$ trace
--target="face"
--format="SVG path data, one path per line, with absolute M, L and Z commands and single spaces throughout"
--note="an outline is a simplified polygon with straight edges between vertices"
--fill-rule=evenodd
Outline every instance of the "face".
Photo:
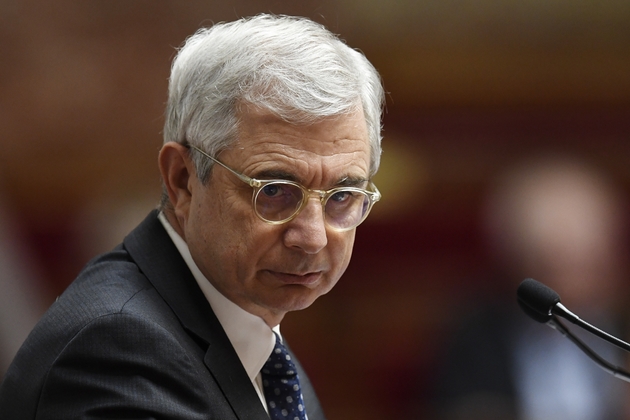
M 194 260 L 204 274 L 220 292 L 244 309 L 263 318 L 271 326 L 278 324 L 286 312 L 306 308 L 320 296 L 330 291 L 349 264 L 356 230 L 339 232 L 326 227 L 319 197 L 312 196 L 299 215 L 285 224 L 273 225 L 264 222 L 255 215 L 252 205 L 252 188 L 224 168 L 214 165 L 209 182 L 205 186 L 193 175 L 188 183 L 192 193 L 186 215 L 177 215 Z M 218 156 L 224 164 L 250 177 L 261 179 L 291 179 L 311 189 L 329 189 L 339 185 L 345 179 L 369 179 L 370 150 L 365 120 L 361 113 L 329 119 L 310 125 L 291 125 L 264 111 L 246 107 L 241 114 L 241 123 L 237 142 Z

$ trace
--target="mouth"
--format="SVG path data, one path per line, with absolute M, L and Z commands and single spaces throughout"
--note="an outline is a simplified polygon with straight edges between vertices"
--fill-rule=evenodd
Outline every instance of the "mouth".
M 282 272 L 267 270 L 267 274 L 268 273 L 282 283 L 286 284 L 303 285 L 312 285 L 318 282 L 321 278 L 323 273 L 322 271 L 314 272 L 310 272 L 302 274 L 298 274 Z

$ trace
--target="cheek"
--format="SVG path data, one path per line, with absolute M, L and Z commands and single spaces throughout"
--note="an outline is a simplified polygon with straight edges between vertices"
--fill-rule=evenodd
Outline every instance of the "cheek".
M 214 249 L 215 254 L 222 263 L 222 274 L 238 283 L 246 283 L 253 278 L 260 264 L 264 262 L 266 257 L 274 251 L 279 239 L 276 231 L 252 216 L 247 207 L 246 212 L 230 212 L 214 223 L 214 231 L 209 233 L 209 240 L 213 242 L 210 246 Z
M 229 212 L 222 208 L 217 200 L 212 200 L 208 194 L 194 196 L 191 204 L 189 218 L 186 228 L 186 241 L 193 255 L 202 269 L 207 270 L 206 275 L 217 275 L 216 271 L 225 269 L 216 265 L 221 261 L 231 261 L 223 257 L 233 251 L 233 245 L 235 241 L 231 238 L 236 231 L 229 218 Z

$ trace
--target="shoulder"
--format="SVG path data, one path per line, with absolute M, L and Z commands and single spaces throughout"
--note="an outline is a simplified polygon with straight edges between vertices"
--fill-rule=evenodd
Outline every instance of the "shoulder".
M 35 411 L 38 418 L 83 418 L 90 415 L 106 418 L 143 418 L 151 413 L 159 413 L 166 418 L 202 419 L 211 411 L 210 402 L 220 400 L 218 390 L 203 363 L 203 351 L 181 330 L 161 324 L 139 314 L 122 311 L 100 315 L 85 323 L 64 340 L 48 341 L 49 349 L 42 348 L 41 343 L 31 342 L 23 348 L 30 355 L 25 359 L 33 363 L 35 353 L 39 354 L 38 367 L 27 367 L 18 361 L 21 372 L 10 371 L 6 381 L 14 386 L 15 390 L 4 389 L 0 402 L 0 414 L 5 410 L 19 412 L 19 416 L 8 418 L 35 418 Z M 12 394 L 20 404 L 10 407 L 6 397 Z M 25 376 L 25 369 L 30 369 L 30 375 Z M 27 415 L 31 409 L 33 416 Z
M 97 318 L 112 314 L 123 313 L 128 304 L 141 296 L 149 294 L 153 296 L 153 304 L 159 304 L 161 300 L 154 292 L 154 288 L 123 248 L 119 246 L 112 251 L 90 261 L 78 276 L 51 306 L 33 332 L 35 334 L 46 332 L 68 338 L 75 334 L 82 328 Z
M 191 373 L 207 371 L 203 364 L 203 351 L 182 328 L 174 314 L 121 246 L 113 251 L 91 261 L 77 278 L 49 309 L 26 340 L 5 377 L 0 396 L 0 412 L 10 405 L 17 405 L 21 401 L 26 410 L 54 410 L 61 407 L 57 401 L 67 401 L 70 394 L 85 401 L 91 398 L 104 398 L 118 394 L 121 402 L 128 398 L 141 402 L 143 393 L 169 393 L 173 386 L 182 387 L 195 383 L 199 390 L 193 390 L 191 396 L 203 390 L 204 376 Z M 157 390 L 162 383 L 166 388 Z
M 150 282 L 123 248 L 119 246 L 112 251 L 89 262 L 76 279 L 52 305 L 29 336 L 25 345 L 32 344 L 45 353 L 58 354 L 71 342 L 79 337 L 88 335 L 96 329 L 110 329 L 117 334 L 125 333 L 129 328 L 136 328 L 143 323 L 157 332 L 171 324 L 178 324 L 177 318 Z M 118 325 L 121 321 L 128 323 L 129 327 Z

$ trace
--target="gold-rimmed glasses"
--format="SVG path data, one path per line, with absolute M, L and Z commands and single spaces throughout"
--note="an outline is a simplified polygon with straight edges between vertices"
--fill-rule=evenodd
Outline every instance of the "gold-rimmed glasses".
M 257 216 L 265 222 L 272 224 L 283 224 L 295 218 L 305 206 L 311 196 L 318 196 L 321 203 L 325 221 L 328 226 L 337 231 L 346 231 L 354 228 L 364 221 L 374 204 L 381 199 L 381 194 L 372 182 L 368 182 L 369 190 L 348 186 L 341 186 L 327 190 L 309 189 L 294 181 L 278 179 L 262 180 L 251 178 L 231 168 L 194 145 L 188 146 L 226 169 L 253 188 L 252 205 Z

